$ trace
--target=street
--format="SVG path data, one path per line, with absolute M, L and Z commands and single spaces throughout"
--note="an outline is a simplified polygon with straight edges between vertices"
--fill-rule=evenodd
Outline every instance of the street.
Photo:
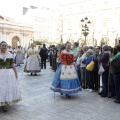
M 31 76 L 30 73 L 23 73 L 23 64 L 21 67 L 17 67 L 18 75 L 18 80 L 21 91 L 22 101 L 18 103 L 8 107 L 8 111 L 9 112 L 5 113 L 0 109 L 0 120 L 120 120 L 120 105 L 115 103 L 113 99 L 103 98 L 102 98 L 95 92 L 82 91 L 77 94 L 73 95 L 71 99 L 66 98 L 65 96 L 61 96 L 59 93 L 55 93 L 55 97 L 54 99 L 54 94 L 50 89 L 50 87 L 54 73 L 50 67 L 48 62 L 47 65 L 47 69 L 43 69 L 42 68 L 41 73 L 37 74 L 37 76 Z

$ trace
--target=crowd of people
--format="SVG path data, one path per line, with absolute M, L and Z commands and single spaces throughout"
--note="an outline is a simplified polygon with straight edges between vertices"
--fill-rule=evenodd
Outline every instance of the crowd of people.
M 25 48 L 21 47 L 22 46 L 14 47 L 13 48 L 9 45 L 8 44 L 7 51 L 10 52 L 12 54 L 14 62 L 16 65 L 16 66 L 20 66 L 20 64 L 24 64 L 25 55 L 26 51 Z
M 17 102 L 21 100 L 21 96 L 17 80 L 18 76 L 17 74 L 16 67 L 22 65 L 20 64 L 24 64 L 24 72 L 29 73 L 32 75 L 37 75 L 37 73 L 41 72 L 41 69 L 46 69 L 46 60 L 48 59 L 49 62 L 52 69 L 55 70 L 55 75 L 54 75 L 50 89 L 54 92 L 58 92 L 62 95 L 64 95 L 68 98 L 71 98 L 71 94 L 74 94 L 79 92 L 83 89 L 84 89 L 90 92 L 97 91 L 98 91 L 98 94 L 102 97 L 106 97 L 113 98 L 115 103 L 120 103 L 120 48 L 120 44 L 117 45 L 113 47 L 107 45 L 99 46 L 80 46 L 76 41 L 73 46 L 69 41 L 65 44 L 60 45 L 58 49 L 54 46 L 55 45 L 51 46 L 47 49 L 45 44 L 43 44 L 43 47 L 39 49 L 35 48 L 35 45 L 33 44 L 26 50 L 20 46 L 19 45 L 16 49 L 9 46 L 7 44 L 4 40 L 0 44 L 0 99 L 0 107 L 2 107 L 4 112 L 8 111 L 7 110 L 6 106 L 10 105 Z M 102 90 L 100 92 L 100 86 L 102 86 Z M 100 80 L 102 83 L 102 85 L 100 85 Z M 6 75 L 3 74 L 6 73 Z
M 51 89 L 55 92 L 60 92 L 60 94 L 66 93 L 64 94 L 66 95 L 73 94 L 81 85 L 81 88 L 86 90 L 90 92 L 97 91 L 98 91 L 98 94 L 102 97 L 107 97 L 115 99 L 114 102 L 116 103 L 120 103 L 120 44 L 117 45 L 113 47 L 107 45 L 99 46 L 89 46 L 89 47 L 85 45 L 83 46 L 79 46 L 77 42 L 74 43 L 73 47 L 74 48 L 70 47 L 71 44 L 69 42 L 65 44 L 62 44 L 59 51 L 57 51 L 57 55 L 56 59 L 58 63 L 58 64 L 55 65 L 59 67 L 58 68 L 53 79 L 52 85 Z M 71 70 L 72 73 L 69 72 L 70 70 L 68 70 L 66 66 L 72 66 L 70 65 L 74 65 L 76 70 L 77 70 L 77 75 L 79 75 L 75 77 L 73 74 L 76 72 L 71 69 Z M 75 78 L 79 78 L 80 84 L 75 82 L 70 82 Z M 72 60 L 73 58 L 68 56 L 72 55 L 73 53 L 74 55 L 74 61 Z M 69 78 L 70 76 L 70 74 L 72 74 L 73 76 L 73 78 Z M 63 75 L 61 74 L 67 75 L 66 77 L 62 78 Z M 70 81 L 69 82 L 68 81 L 66 85 L 66 80 Z M 69 51 L 68 48 L 68 43 L 69 44 Z M 102 90 L 99 88 L 102 87 Z M 72 91 L 73 92 L 68 92 L 68 91 Z M 102 83 L 100 86 L 100 82 Z M 65 67 L 62 67 L 64 66 L 65 64 Z M 65 55 L 62 54 L 64 53 Z M 73 87 L 74 85 L 74 89 Z

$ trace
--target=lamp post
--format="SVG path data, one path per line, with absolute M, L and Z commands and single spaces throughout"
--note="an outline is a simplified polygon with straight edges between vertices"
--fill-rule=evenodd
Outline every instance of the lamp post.
M 87 17 L 83 18 L 85 19 L 81 19 L 82 27 L 82 32 L 84 33 L 82 33 L 85 37 L 85 46 L 86 44 L 86 38 L 89 33 L 89 29 L 88 24 L 92 23 L 91 22 L 90 19 L 89 21 Z
M 95 28 L 93 31 L 93 46 L 97 45 L 95 43 L 94 35 L 95 30 Z

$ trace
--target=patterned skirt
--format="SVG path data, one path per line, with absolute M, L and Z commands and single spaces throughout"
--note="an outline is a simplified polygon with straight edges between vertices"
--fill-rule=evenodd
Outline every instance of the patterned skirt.
M 63 93 L 66 94 L 70 94 L 79 93 L 77 92 L 81 91 L 81 85 L 78 77 L 77 72 L 73 64 L 72 66 L 68 65 L 67 66 L 65 65 L 60 65 L 58 68 L 57 72 L 55 74 L 52 82 L 52 86 L 50 88 L 52 91 L 57 92 Z

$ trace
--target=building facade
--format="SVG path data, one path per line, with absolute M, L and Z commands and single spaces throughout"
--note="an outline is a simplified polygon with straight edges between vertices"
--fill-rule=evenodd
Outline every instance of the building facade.
M 35 39 L 42 42 L 42 43 L 51 44 L 55 44 L 60 43 L 61 39 L 62 29 L 62 17 L 61 13 L 59 9 L 54 9 L 47 7 L 41 7 L 37 10 L 36 11 L 33 17 L 34 19 L 34 39 Z
M 97 0 L 64 0 L 63 2 L 62 0 L 61 6 L 63 17 L 63 32 L 62 34 L 64 42 L 65 42 L 68 40 L 73 42 L 74 41 L 80 41 L 78 42 L 84 41 L 85 38 L 83 34 L 82 33 L 82 28 L 81 19 L 87 17 L 91 22 L 91 24 L 89 26 L 89 34 L 87 37 L 87 44 L 90 45 L 100 45 L 101 43 L 101 41 L 109 45 L 114 46 L 118 41 L 120 36 L 120 32 L 119 28 L 120 24 L 120 5 L 117 0 L 111 1 L 113 0 L 101 0 L 103 1 Z
M 0 18 L 0 41 L 6 41 L 8 44 L 9 45 L 13 47 L 16 47 L 20 45 L 23 47 L 27 47 L 26 48 L 30 45 L 34 31 L 33 26 L 31 25 L 29 25 L 21 23 L 16 22 L 13 20 L 5 19 L 2 15 Z
M 87 36 L 87 45 L 100 45 L 101 43 L 102 42 L 109 45 L 114 46 L 120 39 L 120 32 L 119 28 L 120 24 L 120 5 L 118 4 L 118 0 L 101 0 L 103 1 L 97 0 L 62 0 L 57 3 L 53 4 L 55 1 L 53 3 L 49 1 L 49 3 L 48 4 L 44 3 L 44 5 L 37 6 L 36 2 L 37 9 L 30 9 L 28 6 L 28 10 L 26 15 L 23 15 L 27 18 L 26 19 L 27 22 L 31 21 L 31 25 L 26 24 L 28 23 L 20 22 L 15 22 L 14 20 L 10 21 L 3 18 L 5 17 L 0 16 L 0 41 L 5 40 L 9 45 L 13 46 L 20 45 L 25 47 L 27 46 L 35 40 L 43 43 L 50 44 L 56 44 L 61 43 L 61 39 L 64 43 L 67 41 L 73 42 L 77 41 L 81 44 L 85 42 L 85 38 L 84 34 L 83 36 L 81 19 L 87 17 L 92 22 L 89 26 L 89 33 Z M 14 42 L 17 41 L 19 42 Z

